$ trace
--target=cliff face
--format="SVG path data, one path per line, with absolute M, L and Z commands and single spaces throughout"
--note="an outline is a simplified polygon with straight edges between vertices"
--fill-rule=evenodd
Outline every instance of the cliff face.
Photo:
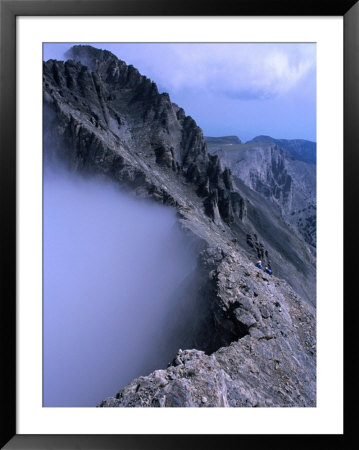
M 71 168 L 83 173 L 102 173 L 115 180 L 135 195 L 151 199 L 176 208 L 179 224 L 198 251 L 198 266 L 194 275 L 195 289 L 190 281 L 184 288 L 186 302 L 198 305 L 192 323 L 184 326 L 182 347 L 194 345 L 195 349 L 180 351 L 169 367 L 135 380 L 116 395 L 103 401 L 100 406 L 315 406 L 315 308 L 299 297 L 284 279 L 267 276 L 253 265 L 253 258 L 262 255 L 265 262 L 270 262 L 270 254 L 260 241 L 260 227 L 256 227 L 255 205 L 258 199 L 252 191 L 247 198 L 234 181 L 230 170 L 222 167 L 218 157 L 208 154 L 202 132 L 191 117 L 186 116 L 183 110 L 171 102 L 167 94 L 159 94 L 155 84 L 107 51 L 101 51 L 88 46 L 74 46 L 68 56 L 72 59 L 64 62 L 50 60 L 44 63 L 44 133 L 46 158 L 59 157 Z M 295 257 L 288 259 L 294 286 L 297 278 L 303 284 L 313 270 L 312 261 L 297 263 Z M 313 297 L 312 289 L 302 291 Z M 274 253 L 281 246 L 273 244 Z M 300 241 L 295 241 L 299 253 Z
M 277 140 L 267 137 L 259 137 L 245 144 L 234 141 L 224 143 L 223 138 L 210 138 L 208 143 L 211 154 L 219 156 L 223 165 L 231 169 L 232 173 L 252 189 L 278 205 L 286 222 L 298 233 L 300 233 L 310 246 L 316 247 L 316 169 L 315 165 L 296 158 L 288 150 L 281 148 L 277 142 L 282 143 L 288 147 L 297 149 L 297 141 Z M 300 158 L 301 154 L 298 149 L 295 153 Z M 310 155 L 304 154 L 308 159 Z
M 316 166 L 316 142 L 300 139 L 276 139 L 269 136 L 265 136 L 261 135 L 256 137 L 246 143 L 262 143 L 264 142 L 277 144 L 279 147 L 288 151 L 294 159 L 308 163 Z

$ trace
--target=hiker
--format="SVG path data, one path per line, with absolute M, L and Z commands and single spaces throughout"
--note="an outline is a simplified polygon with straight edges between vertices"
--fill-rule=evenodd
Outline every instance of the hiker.
M 272 274 L 272 270 L 270 269 L 266 266 L 265 268 L 265 272 L 269 274 L 270 276 Z
M 258 260 L 257 264 L 256 265 L 257 268 L 262 269 L 262 265 L 261 260 Z

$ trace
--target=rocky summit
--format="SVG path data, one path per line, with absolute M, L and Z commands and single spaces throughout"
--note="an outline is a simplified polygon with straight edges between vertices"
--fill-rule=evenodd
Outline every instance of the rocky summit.
M 316 406 L 316 390 L 315 259 L 304 239 L 292 232 L 274 205 L 269 207 L 254 189 L 237 180 L 229 167 L 223 167 L 219 157 L 209 153 L 203 134 L 193 118 L 187 116 L 182 108 L 171 102 L 168 94 L 159 92 L 155 83 L 109 52 L 86 46 L 75 46 L 68 52 L 66 61 L 48 60 L 43 67 L 44 105 L 44 146 L 46 159 L 58 158 L 72 170 L 86 175 L 101 174 L 111 178 L 133 195 L 176 208 L 178 225 L 198 254 L 197 267 L 191 278 L 183 284 L 183 308 L 191 307 L 195 312 L 192 323 L 180 324 L 182 312 L 178 311 L 179 333 L 178 350 L 167 367 L 139 377 L 100 403 L 99 407 L 175 407 L 186 406 L 207 407 Z M 274 274 L 269 275 L 254 265 L 258 258 L 271 267 Z

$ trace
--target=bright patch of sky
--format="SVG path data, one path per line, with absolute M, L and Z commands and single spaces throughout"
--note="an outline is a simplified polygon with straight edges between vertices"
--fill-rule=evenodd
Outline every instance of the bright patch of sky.
M 305 43 L 214 43 L 99 43 L 92 46 L 109 50 L 128 64 L 132 64 L 143 74 L 155 81 L 160 91 L 169 93 L 172 101 L 184 108 L 185 112 L 193 117 L 207 136 L 237 135 L 242 141 L 247 141 L 260 134 L 269 135 L 276 138 L 316 140 L 316 45 Z M 73 44 L 44 44 L 44 59 L 64 59 L 64 54 Z

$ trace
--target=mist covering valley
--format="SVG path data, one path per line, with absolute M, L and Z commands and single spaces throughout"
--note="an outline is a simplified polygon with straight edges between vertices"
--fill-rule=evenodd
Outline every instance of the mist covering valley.
M 44 406 L 153 407 L 312 407 L 316 405 L 316 356 L 315 177 L 313 183 L 312 157 L 299 143 L 265 138 L 243 147 L 237 137 L 204 138 L 201 128 L 179 105 L 172 103 L 168 94 L 159 92 L 155 83 L 111 53 L 85 45 L 76 45 L 68 52 L 65 61 L 51 60 L 44 62 L 44 361 Z M 271 276 L 255 265 L 259 259 L 274 271 Z M 295 167 L 304 167 L 310 178 L 296 177 Z M 279 147 L 280 143 L 290 146 L 296 156 Z M 238 154 L 224 146 L 238 146 Z
M 175 330 L 182 299 L 175 295 L 183 282 L 196 267 L 196 260 L 191 248 L 176 225 L 175 210 L 137 199 L 122 191 L 112 182 L 101 177 L 83 177 L 62 167 L 46 166 L 44 178 L 44 406 L 92 406 L 139 375 L 148 373 L 157 368 L 166 368 L 178 350 L 177 338 L 165 330 Z

